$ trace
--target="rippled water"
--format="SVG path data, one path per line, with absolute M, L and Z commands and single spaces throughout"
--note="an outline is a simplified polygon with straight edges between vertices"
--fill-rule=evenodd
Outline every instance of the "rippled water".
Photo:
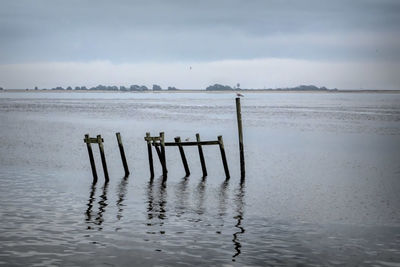
M 246 181 L 240 184 L 236 121 L 233 94 L 215 93 L 48 93 L 16 93 L 0 92 L 0 265 L 41 266 L 161 265 L 166 266 L 191 265 L 236 265 L 240 266 L 291 265 L 344 265 L 400 266 L 400 94 L 247 93 L 242 102 L 246 164 Z M 212 140 L 223 134 L 231 176 L 226 182 L 218 147 L 204 147 L 209 176 L 202 179 L 197 147 L 185 148 L 192 175 L 185 177 L 177 148 L 167 147 L 168 181 L 162 182 L 160 165 L 155 161 L 156 175 L 153 181 L 149 179 L 146 145 L 143 138 L 147 130 L 155 134 L 164 130 L 168 141 L 177 136 L 194 139 L 198 131 L 204 140 Z M 103 135 L 111 182 L 105 185 L 97 147 L 93 147 L 100 181 L 93 186 L 87 151 L 82 137 L 87 133 Z M 125 178 L 114 132 L 121 132 L 131 174 Z

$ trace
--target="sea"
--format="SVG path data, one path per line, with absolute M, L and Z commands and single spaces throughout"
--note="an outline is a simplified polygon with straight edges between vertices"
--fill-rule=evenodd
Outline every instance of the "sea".
M 391 266 L 400 266 L 400 93 L 290 92 L 243 92 L 241 99 L 245 169 L 245 176 L 241 178 L 235 93 L 231 92 L 43 92 L 13 92 L 1 91 L 0 96 L 0 266 Z M 173 142 L 178 135 L 182 141 L 196 141 L 196 133 L 205 141 L 212 141 L 222 134 L 231 179 L 226 179 L 219 146 L 202 146 L 208 175 L 203 178 L 198 146 L 185 146 L 184 150 L 191 174 L 186 176 L 178 148 L 170 145 L 165 148 L 168 175 L 164 178 L 156 150 L 152 148 L 155 173 L 154 179 L 150 177 L 146 132 L 155 137 L 164 132 L 166 142 Z M 85 134 L 102 137 L 110 181 L 106 184 L 98 144 L 92 144 L 98 179 L 94 185 L 87 147 L 84 141 Z M 116 135 L 120 132 L 130 173 L 125 177 Z

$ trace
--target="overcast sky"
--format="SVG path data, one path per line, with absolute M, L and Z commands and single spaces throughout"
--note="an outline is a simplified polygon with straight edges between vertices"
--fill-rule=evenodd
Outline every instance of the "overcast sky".
M 309 84 L 345 89 L 400 89 L 400 1 L 396 0 L 303 0 L 202 0 L 114 1 L 98 0 L 93 1 L 75 0 L 0 0 L 0 88 L 20 88 L 68 86 L 122 85 L 143 84 L 150 87 L 153 83 L 181 88 L 204 88 L 210 84 L 219 83 L 233 86 L 239 82 L 243 88 L 272 88 Z

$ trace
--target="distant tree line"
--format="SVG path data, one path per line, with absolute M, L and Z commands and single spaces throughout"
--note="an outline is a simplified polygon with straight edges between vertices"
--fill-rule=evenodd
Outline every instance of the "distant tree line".
M 302 85 L 295 87 L 279 88 L 271 89 L 273 88 L 265 89 L 261 89 L 263 90 L 284 91 L 336 91 L 339 89 L 329 89 L 323 86 L 324 87 L 318 87 L 314 85 Z M 236 87 L 236 88 L 231 87 L 227 85 L 216 84 L 208 86 L 206 89 L 208 91 L 222 91 L 243 90 L 262 90 L 260 89 L 242 89 L 240 88 L 240 84 L 238 83 Z
M 215 84 L 210 86 L 206 87 L 206 91 L 222 91 L 245 90 L 254 90 L 277 91 L 338 91 L 338 89 L 329 89 L 323 86 L 322 87 L 318 87 L 314 85 L 301 85 L 294 87 L 261 89 L 250 89 L 252 88 L 244 89 L 240 88 L 239 82 L 236 86 L 232 87 L 228 85 Z M 133 91 L 140 92 L 152 90 L 153 91 L 163 91 L 162 87 L 154 83 L 151 89 L 150 89 L 144 85 L 132 85 L 128 87 L 122 86 L 111 86 L 99 85 L 95 87 L 77 86 L 73 88 L 70 86 L 64 88 L 60 86 L 49 89 L 52 90 L 69 90 L 84 91 L 88 90 L 107 91 Z M 180 90 L 175 87 L 168 86 L 166 90 L 169 91 L 175 91 Z M 36 85 L 33 90 L 40 90 Z M 4 90 L 1 86 L 0 90 Z M 48 90 L 46 89 L 40 89 L 43 90 Z
M 69 86 L 66 88 L 60 87 L 60 86 L 49 89 L 52 90 L 71 90 L 82 91 L 89 90 L 95 91 L 93 90 L 104 91 L 148 91 L 150 90 L 147 86 L 143 85 L 132 85 L 128 87 L 122 86 L 111 86 L 99 85 L 97 86 L 88 88 L 85 86 L 77 86 L 73 88 Z M 159 91 L 163 90 L 161 86 L 155 84 L 151 87 L 153 91 Z M 174 87 L 168 87 L 167 91 L 168 90 L 180 90 Z M 33 89 L 38 90 L 38 86 Z M 46 89 L 41 89 L 44 90 L 48 90 Z
M 215 84 L 213 85 L 211 85 L 206 88 L 207 91 L 232 91 L 233 89 L 233 88 L 227 85 Z
M 284 88 L 270 89 L 268 90 L 277 90 L 296 91 L 336 91 L 339 89 L 329 89 L 324 86 L 320 87 L 318 87 L 314 85 L 300 85 L 300 86 L 288 88 Z

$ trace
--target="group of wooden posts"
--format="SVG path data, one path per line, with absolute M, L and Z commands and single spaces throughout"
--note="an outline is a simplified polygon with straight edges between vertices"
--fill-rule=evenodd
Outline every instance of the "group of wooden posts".
M 212 141 L 201 141 L 199 133 L 196 134 L 196 142 L 191 142 L 187 141 L 182 143 L 180 137 L 174 137 L 175 142 L 164 142 L 164 134 L 162 131 L 159 136 L 151 137 L 150 133 L 146 133 L 145 141 L 147 142 L 150 171 L 151 177 L 154 177 L 154 172 L 152 152 L 152 146 L 154 146 L 160 161 L 162 168 L 163 176 L 167 178 L 167 172 L 168 172 L 166 164 L 165 149 L 166 146 L 178 146 L 186 176 L 190 176 L 190 172 L 183 147 L 186 146 L 197 146 L 199 154 L 201 166 L 202 167 L 203 177 L 207 176 L 207 170 L 203 153 L 202 146 L 207 145 L 219 145 L 221 155 L 226 177 L 226 180 L 230 178 L 229 170 L 226 158 L 223 140 L 222 136 L 218 136 L 218 140 Z
M 93 138 L 89 137 L 89 134 L 86 134 L 84 140 L 87 146 L 91 167 L 93 178 L 93 183 L 96 183 L 98 178 L 96 169 L 95 162 L 91 145 L 93 143 L 97 143 L 99 147 L 100 154 L 104 173 L 105 181 L 108 182 L 109 178 L 105 155 L 104 150 L 104 139 L 99 135 L 98 134 L 96 138 Z M 126 178 L 130 173 L 129 170 L 127 163 L 125 154 L 120 133 L 116 133 L 117 140 L 119 147 L 122 160 Z
M 223 165 L 226 177 L 226 179 L 230 179 L 230 175 L 222 136 L 218 136 L 217 140 L 207 141 L 201 141 L 199 132 L 196 135 L 196 141 L 186 141 L 182 142 L 180 137 L 175 137 L 173 142 L 165 142 L 165 135 L 163 131 L 157 136 L 151 136 L 149 132 L 147 132 L 144 138 L 147 143 L 150 172 L 151 179 L 154 177 L 154 169 L 152 151 L 152 145 L 156 151 L 161 164 L 164 179 L 166 179 L 168 171 L 166 162 L 165 147 L 168 146 L 177 146 L 179 150 L 185 172 L 188 177 L 190 173 L 183 146 L 197 146 L 199 154 L 203 177 L 207 176 L 207 171 L 202 146 L 209 145 L 219 145 Z M 108 182 L 109 178 L 104 150 L 104 140 L 99 134 L 95 138 L 86 133 L 84 140 L 87 146 L 93 177 L 93 183 L 96 183 L 98 178 L 91 144 L 93 143 L 98 144 L 104 173 L 105 181 Z M 239 143 L 241 179 L 243 182 L 245 175 L 245 167 L 244 154 L 243 137 L 241 111 L 240 98 L 236 97 L 236 107 Z M 130 174 L 120 133 L 116 133 L 117 140 L 126 177 Z

